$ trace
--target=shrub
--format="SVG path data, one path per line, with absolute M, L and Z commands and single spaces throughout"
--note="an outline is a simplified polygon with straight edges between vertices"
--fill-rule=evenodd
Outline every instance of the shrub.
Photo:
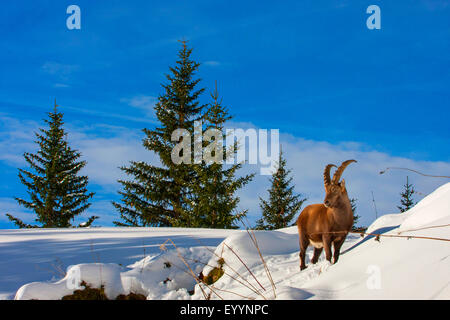
M 62 300 L 109 300 L 104 291 L 104 287 L 103 285 L 99 288 L 91 288 L 86 282 L 82 281 L 81 284 L 85 289 L 75 290 L 73 294 L 62 297 Z M 146 300 L 146 296 L 141 294 L 130 293 L 126 295 L 122 294 L 116 297 L 115 300 Z
M 214 267 L 208 274 L 209 275 L 204 276 L 203 279 L 202 279 L 205 284 L 210 285 L 216 282 L 224 273 L 223 266 L 225 262 L 223 258 L 220 258 L 217 262 L 219 266 L 218 267 Z

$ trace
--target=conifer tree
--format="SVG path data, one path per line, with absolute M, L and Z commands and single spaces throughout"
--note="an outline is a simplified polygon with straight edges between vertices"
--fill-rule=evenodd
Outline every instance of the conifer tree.
M 156 166 L 143 162 L 132 161 L 128 167 L 120 167 L 133 180 L 119 180 L 123 187 L 123 191 L 119 191 L 122 203 L 112 202 L 119 212 L 122 220 L 113 222 L 119 226 L 172 226 L 174 221 L 178 221 L 186 205 L 186 199 L 190 196 L 187 187 L 194 175 L 192 166 L 184 163 L 176 164 L 171 160 L 171 153 L 176 143 L 171 140 L 172 133 L 177 129 L 183 128 L 193 133 L 194 122 L 202 117 L 202 112 L 205 106 L 199 103 L 198 98 L 203 92 L 204 88 L 196 89 L 200 79 L 193 79 L 200 64 L 190 59 L 192 51 L 187 45 L 186 41 L 182 41 L 182 47 L 178 54 L 178 59 L 175 66 L 170 68 L 170 73 L 166 75 L 168 83 L 162 85 L 165 93 L 158 97 L 158 101 L 155 107 L 156 115 L 160 125 L 153 130 L 147 129 L 142 130 L 146 136 L 143 140 L 143 146 L 157 156 L 161 162 L 161 166 Z
M 27 187 L 30 200 L 14 198 L 20 205 L 35 212 L 37 216 L 36 220 L 42 227 L 49 228 L 59 227 L 60 228 L 71 227 L 71 221 L 92 205 L 88 202 L 94 194 L 87 191 L 88 177 L 78 175 L 79 171 L 86 165 L 86 161 L 79 161 L 81 153 L 71 148 L 67 141 L 67 135 L 63 127 L 63 114 L 57 110 L 56 101 L 54 111 L 48 113 L 49 119 L 45 119 L 48 129 L 41 128 L 39 133 L 35 133 L 36 142 L 39 146 L 37 153 L 25 153 L 24 158 L 32 170 L 19 169 L 19 179 Z M 27 224 L 7 213 L 8 219 L 21 228 L 41 227 Z M 98 217 L 92 216 L 88 221 L 78 226 L 87 227 Z
M 401 194 L 400 192 L 401 198 L 401 205 L 396 207 L 402 212 L 402 213 L 410 209 L 415 205 L 414 201 L 413 196 L 416 192 L 413 185 L 409 183 L 409 179 L 408 175 L 406 179 L 406 183 L 404 186 L 404 190 Z
M 266 201 L 260 197 L 260 206 L 262 210 L 262 218 L 257 221 L 256 229 L 270 230 L 288 227 L 291 221 L 300 209 L 306 199 L 302 198 L 300 194 L 294 194 L 294 186 L 291 185 L 293 178 L 288 176 L 292 171 L 286 169 L 286 161 L 283 157 L 282 151 L 280 151 L 278 165 L 278 169 L 273 174 L 270 180 L 271 182 L 271 187 L 269 190 L 269 199 Z

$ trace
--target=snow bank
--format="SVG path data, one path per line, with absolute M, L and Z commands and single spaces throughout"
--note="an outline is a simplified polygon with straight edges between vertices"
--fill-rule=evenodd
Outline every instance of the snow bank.
M 419 203 L 409 210 L 405 219 L 401 225 L 399 231 L 423 227 L 449 216 L 450 214 L 450 183 L 447 183 L 439 188 L 429 195 L 422 199 Z
M 256 242 L 261 251 L 264 256 L 272 256 L 289 254 L 298 250 L 298 234 L 289 234 L 277 231 L 250 231 L 249 233 L 244 232 L 232 235 L 228 237 L 216 248 L 214 256 L 208 264 L 210 265 L 217 266 L 217 257 L 223 257 L 226 262 L 229 261 L 239 260 L 239 257 L 244 257 L 247 266 L 251 266 L 262 263 L 257 248 L 252 240 L 253 235 L 256 239 Z M 241 262 L 241 266 L 237 265 L 238 270 L 244 269 L 245 267 Z M 203 270 L 207 273 L 212 267 L 208 266 Z
M 395 227 L 399 227 L 397 231 L 400 232 L 406 231 L 412 229 L 422 228 L 450 215 L 450 183 L 448 183 L 443 185 L 417 203 L 413 208 L 405 212 L 396 214 L 390 214 L 382 216 L 372 223 L 372 224 L 367 230 L 368 233 L 375 232 L 380 229 L 385 229 Z
M 210 258 L 213 247 L 180 248 L 168 250 L 158 255 L 149 256 L 125 268 L 115 264 L 104 264 L 100 263 L 80 264 L 69 267 L 64 278 L 54 283 L 34 282 L 23 286 L 16 292 L 15 300 L 28 300 L 32 299 L 45 300 L 57 300 L 66 295 L 72 294 L 76 289 L 84 289 L 79 284 L 83 281 L 93 288 L 99 288 L 103 286 L 108 299 L 113 299 L 122 294 L 136 293 L 145 295 L 149 299 L 190 299 L 188 291 L 193 289 L 196 282 L 183 262 L 183 258 L 195 274 L 199 274 L 204 266 L 200 261 L 206 261 Z

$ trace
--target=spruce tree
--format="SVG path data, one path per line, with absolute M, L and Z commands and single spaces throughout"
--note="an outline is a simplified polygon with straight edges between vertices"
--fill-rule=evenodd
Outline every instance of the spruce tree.
M 294 186 L 292 184 L 293 177 L 289 177 L 291 170 L 286 169 L 286 161 L 283 157 L 282 150 L 280 152 L 278 164 L 278 169 L 273 174 L 270 180 L 271 182 L 271 187 L 269 190 L 269 197 L 268 202 L 260 197 L 260 205 L 262 212 L 262 218 L 257 221 L 256 229 L 270 230 L 288 227 L 291 221 L 300 209 L 306 199 L 302 198 L 300 194 L 294 194 Z
M 113 222 L 119 226 L 172 226 L 176 224 L 186 226 L 190 225 L 189 221 L 182 222 L 184 212 L 189 204 L 191 194 L 189 188 L 190 184 L 195 178 L 194 165 L 184 163 L 176 164 L 172 161 L 171 154 L 177 142 L 171 140 L 172 133 L 177 129 L 183 128 L 193 133 L 194 121 L 202 119 L 205 106 L 199 103 L 199 98 L 205 88 L 196 88 L 201 79 L 193 79 L 200 64 L 190 58 L 192 51 L 187 45 L 186 41 L 182 41 L 182 47 L 178 54 L 178 59 L 175 66 L 170 68 L 170 73 L 166 76 L 168 83 L 162 85 L 165 93 L 158 97 L 158 101 L 155 107 L 156 115 L 160 125 L 153 130 L 147 129 L 143 130 L 146 136 L 143 141 L 143 146 L 157 156 L 161 162 L 161 166 L 156 166 L 143 162 L 132 161 L 129 166 L 120 168 L 133 179 L 129 180 L 119 180 L 123 187 L 119 193 L 122 197 L 121 202 L 112 202 L 121 214 L 121 221 Z
M 86 165 L 86 161 L 79 161 L 81 153 L 71 148 L 67 141 L 67 135 L 63 127 L 63 114 L 57 110 L 56 101 L 54 111 L 48 113 L 49 119 L 44 119 L 49 129 L 39 129 L 40 133 L 35 133 L 36 142 L 39 146 L 37 153 L 25 153 L 24 157 L 31 170 L 19 169 L 19 180 L 27 187 L 30 200 L 26 200 L 22 198 L 14 198 L 20 205 L 35 212 L 37 216 L 36 220 L 41 226 L 27 224 L 7 213 L 8 218 L 20 228 L 29 228 L 38 227 L 53 228 L 57 227 L 62 228 L 71 227 L 71 221 L 86 210 L 91 205 L 88 201 L 93 197 L 94 193 L 89 193 L 87 189 L 88 177 L 78 175 L 79 171 Z M 98 217 L 92 216 L 89 220 L 80 226 L 87 227 Z
M 145 137 L 142 143 L 146 149 L 153 152 L 159 159 L 162 165 L 156 166 L 141 162 L 132 161 L 130 166 L 121 168 L 127 175 L 132 176 L 132 180 L 120 180 L 124 190 L 118 192 L 122 197 L 121 202 L 112 202 L 121 214 L 121 221 L 113 222 L 119 226 L 162 226 L 195 227 L 230 228 L 235 227 L 235 220 L 240 216 L 233 213 L 240 199 L 234 193 L 250 180 L 250 176 L 235 178 L 235 174 L 241 165 L 236 165 L 224 170 L 222 163 L 212 164 L 203 162 L 183 163 L 173 163 L 172 153 L 176 145 L 183 140 L 172 141 L 172 133 L 177 129 L 185 129 L 193 138 L 196 121 L 201 121 L 202 132 L 210 128 L 222 129 L 224 123 L 231 118 L 225 109 L 215 99 L 213 104 L 200 104 L 199 98 L 205 89 L 196 87 L 201 80 L 194 78 L 200 64 L 190 58 L 193 49 L 187 47 L 187 42 L 183 41 L 175 66 L 170 68 L 170 73 L 166 76 L 168 83 L 162 85 L 165 93 L 158 97 L 158 102 L 155 106 L 156 114 L 160 124 L 155 130 L 144 129 Z M 195 155 L 195 138 L 189 144 Z M 207 145 L 205 140 L 200 149 L 200 154 Z M 186 150 L 181 150 L 182 156 Z
M 406 179 L 406 183 L 404 186 L 404 190 L 401 194 L 400 192 L 401 198 L 401 205 L 396 207 L 402 212 L 402 213 L 412 208 L 415 204 L 413 198 L 413 196 L 416 192 L 413 185 L 409 183 L 409 178 L 407 175 Z

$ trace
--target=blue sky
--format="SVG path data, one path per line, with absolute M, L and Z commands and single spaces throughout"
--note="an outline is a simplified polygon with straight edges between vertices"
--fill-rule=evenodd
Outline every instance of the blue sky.
M 442 174 L 450 161 L 448 145 L 450 134 L 448 123 L 450 95 L 450 0 L 386 1 L 167 1 L 50 1 L 16 1 L 3 4 L 0 14 L 0 121 L 0 216 L 6 210 L 13 214 L 17 209 L 10 199 L 15 196 L 25 196 L 25 190 L 18 182 L 17 167 L 22 167 L 21 154 L 32 149 L 32 132 L 39 126 L 56 97 L 61 107 L 74 144 L 87 156 L 92 171 L 91 190 L 98 192 L 92 211 L 107 215 L 102 225 L 110 225 L 116 214 L 109 205 L 109 200 L 116 199 L 116 172 L 98 174 L 108 157 L 118 160 L 110 166 L 131 160 L 128 155 L 147 157 L 139 145 L 142 127 L 153 127 L 155 120 L 150 108 L 162 90 L 160 85 L 176 57 L 180 39 L 186 39 L 194 49 L 193 58 L 202 63 L 199 72 L 204 87 L 211 90 L 216 79 L 219 83 L 219 90 L 236 123 L 263 128 L 277 128 L 293 149 L 300 145 L 313 151 L 319 145 L 336 151 L 336 161 L 344 161 L 339 156 L 383 154 L 383 160 L 370 159 L 371 168 L 397 161 Z M 302 170 L 309 171 L 306 159 L 302 168 L 294 150 L 287 161 L 295 170 L 298 191 L 318 200 L 322 195 L 302 185 Z M 391 176 L 389 181 L 399 190 L 394 195 L 383 194 L 388 191 L 380 186 L 379 196 L 386 200 L 380 210 L 395 211 L 394 199 L 401 190 L 404 175 Z M 68 30 L 66 9 L 71 3 L 81 7 L 81 30 Z M 381 30 L 368 30 L 366 8 L 373 3 L 381 8 Z M 243 195 L 242 205 L 250 207 L 254 218 L 258 215 L 257 204 L 248 202 L 257 195 L 264 196 L 264 190 L 254 184 Z M 424 194 L 446 181 L 415 181 Z M 374 217 L 369 216 L 370 204 L 362 203 L 364 222 L 369 224 Z M 0 217 L 0 227 L 8 229 L 12 225 Z M 102 153 L 98 142 L 110 148 Z M 360 194 L 361 203 L 369 198 Z M 326 164 L 326 156 L 320 159 Z

